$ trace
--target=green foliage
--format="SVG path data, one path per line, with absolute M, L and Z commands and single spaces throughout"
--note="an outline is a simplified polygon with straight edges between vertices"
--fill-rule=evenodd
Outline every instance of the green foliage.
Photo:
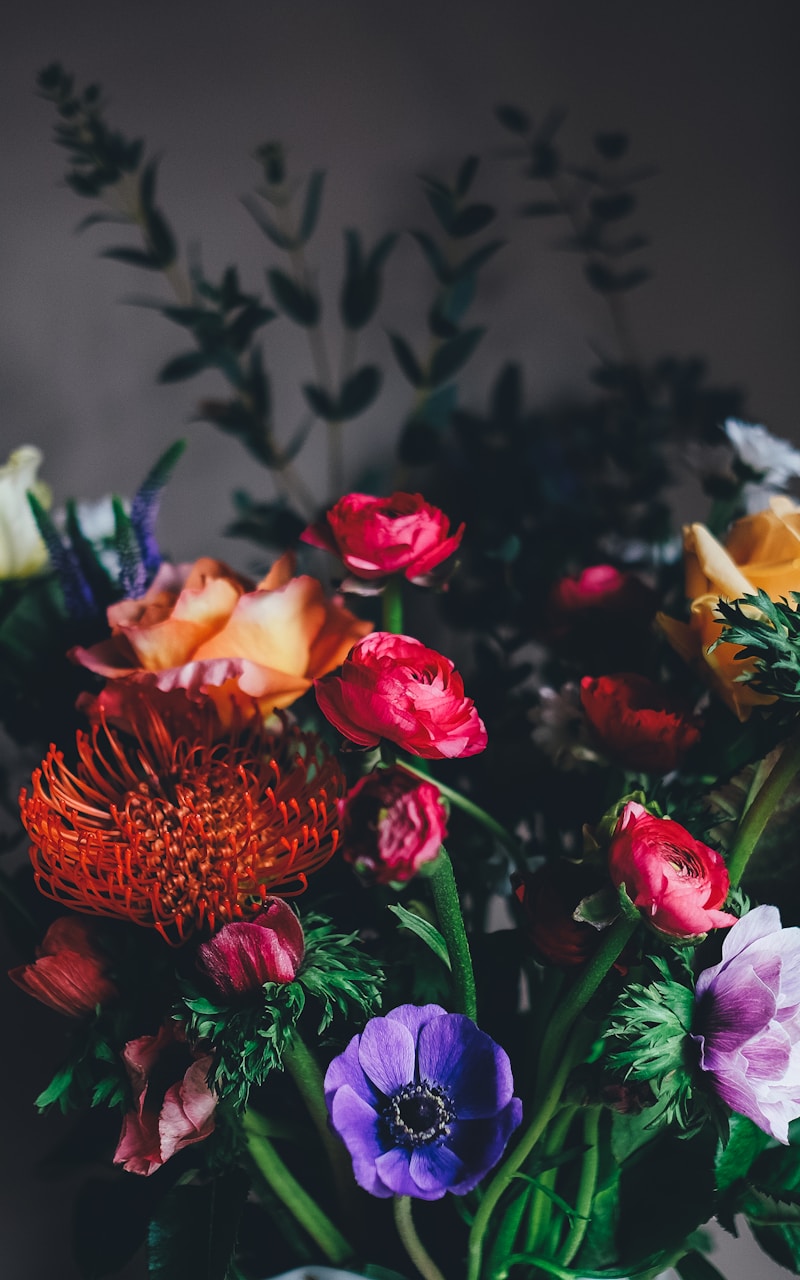
M 49 1084 L 34 1101 L 39 1111 L 45 1111 L 56 1104 L 63 1113 L 87 1105 L 125 1108 L 130 1102 L 130 1084 L 120 1052 L 125 1039 L 120 1018 L 114 1011 L 99 1011 L 91 1022 L 79 1025 L 73 1033 L 71 1052 L 67 1060 L 58 1070 Z
M 249 1179 L 242 1170 L 236 1170 L 204 1182 L 174 1187 L 163 1200 L 148 1229 L 148 1274 L 152 1280 L 183 1280 L 188 1274 L 200 1280 L 231 1280 L 234 1251 L 241 1213 L 249 1187 Z
M 758 693 L 773 696 L 789 704 L 800 702 L 800 615 L 797 610 L 800 592 L 791 592 L 792 603 L 785 599 L 774 601 L 761 589 L 755 593 L 730 602 L 720 598 L 716 607 L 724 622 L 721 638 L 715 643 L 731 643 L 742 647 L 736 661 L 752 661 L 753 670 L 742 669 L 741 681 L 748 684 Z
M 428 921 L 421 916 L 397 904 L 391 904 L 389 908 L 397 917 L 400 923 L 400 927 L 407 930 L 422 940 L 445 966 L 450 970 L 451 964 L 446 943 L 440 931 Z

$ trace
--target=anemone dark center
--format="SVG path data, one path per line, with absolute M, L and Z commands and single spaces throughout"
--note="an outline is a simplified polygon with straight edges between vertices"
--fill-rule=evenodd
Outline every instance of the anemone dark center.
M 442 1088 L 423 1081 L 419 1084 L 405 1086 L 390 1099 L 384 1111 L 384 1116 L 392 1139 L 396 1145 L 416 1147 L 428 1144 L 448 1134 L 451 1122 L 456 1118 L 452 1103 Z

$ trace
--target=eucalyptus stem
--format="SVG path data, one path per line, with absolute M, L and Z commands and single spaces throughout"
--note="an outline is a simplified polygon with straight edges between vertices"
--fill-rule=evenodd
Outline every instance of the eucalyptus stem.
M 398 1235 L 410 1259 L 424 1280 L 444 1280 L 443 1274 L 433 1261 L 419 1238 L 413 1222 L 411 1197 L 406 1196 L 394 1196 L 394 1218 Z
M 516 866 L 520 869 L 524 869 L 524 863 L 517 840 L 510 831 L 485 810 L 454 789 L 434 778 L 424 767 L 414 764 L 404 758 L 397 762 L 400 767 L 413 775 L 433 782 L 442 795 L 452 804 L 473 818 L 494 836 L 511 854 Z
M 575 1216 L 559 1259 L 562 1264 L 568 1265 L 576 1255 L 584 1239 L 588 1225 L 592 1202 L 596 1186 L 599 1166 L 599 1129 L 601 1112 L 599 1107 L 591 1107 L 586 1110 L 584 1121 L 584 1143 L 586 1149 L 584 1155 L 575 1206 Z
M 728 858 L 728 869 L 731 887 L 735 888 L 740 882 L 749 860 L 769 820 L 789 786 L 800 771 L 800 731 L 784 743 L 780 756 L 755 797 L 741 818 Z
M 461 1012 L 473 1020 L 477 1020 L 476 988 L 471 955 L 452 864 L 446 850 L 442 846 L 429 878 L 438 920 L 448 950 L 455 987 L 456 1012 Z
M 354 1249 L 296 1179 L 279 1156 L 267 1135 L 260 1117 L 248 1108 L 243 1115 L 243 1127 L 249 1154 L 258 1171 L 274 1193 L 318 1246 L 333 1266 L 340 1266 L 352 1260 L 355 1253 Z
M 400 575 L 396 574 L 387 579 L 381 598 L 382 606 L 382 626 L 384 631 L 394 634 L 403 634 L 403 618 L 402 579 Z

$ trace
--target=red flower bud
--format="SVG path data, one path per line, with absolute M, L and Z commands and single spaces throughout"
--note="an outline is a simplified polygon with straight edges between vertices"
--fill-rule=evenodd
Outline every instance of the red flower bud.
M 354 866 L 360 876 L 371 883 L 405 882 L 411 879 L 423 864 L 435 859 L 446 836 L 446 814 L 439 790 L 434 784 L 417 779 L 400 768 L 376 770 L 359 780 L 343 800 L 338 801 L 345 860 Z
M 600 888 L 600 879 L 586 869 L 564 861 L 548 862 L 532 873 L 513 873 L 512 878 L 513 891 L 525 914 L 526 932 L 532 946 L 542 960 L 558 966 L 576 966 L 585 963 L 595 951 L 601 940 L 601 932 L 588 922 L 575 920 L 573 914 L 582 899 Z
M 304 937 L 301 924 L 293 909 L 282 899 L 274 897 L 266 899 L 266 909 L 251 921 L 232 922 L 223 926 L 213 937 L 198 948 L 197 964 L 222 995 L 232 998 L 262 987 L 267 982 L 289 983 L 294 979 L 304 954 Z
M 627 767 L 653 773 L 664 774 L 676 769 L 689 749 L 699 740 L 702 722 L 677 698 L 646 677 L 631 672 L 597 677 L 585 676 L 581 682 L 581 703 L 596 744 L 608 757 Z
M 12 969 L 8 975 L 16 985 L 48 1006 L 68 1016 L 78 1017 L 93 1012 L 97 1005 L 108 1004 L 118 997 L 117 989 L 107 975 L 108 962 L 93 942 L 95 930 L 93 923 L 78 916 L 63 916 L 54 921 L 47 930 L 34 962 Z
M 696 839 L 676 821 L 654 817 L 638 803 L 628 802 L 622 811 L 609 847 L 609 871 L 615 886 L 624 885 L 627 895 L 656 929 L 672 937 L 694 937 L 714 928 L 732 926 L 738 917 L 720 910 L 727 896 L 729 885 L 728 871 L 720 854 Z

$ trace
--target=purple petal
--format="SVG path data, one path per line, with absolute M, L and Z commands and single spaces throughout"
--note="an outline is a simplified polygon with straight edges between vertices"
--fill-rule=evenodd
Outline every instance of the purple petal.
M 415 1079 L 416 1052 L 414 1039 L 409 1030 L 398 1021 L 383 1017 L 375 1017 L 367 1023 L 361 1035 L 359 1050 L 359 1061 L 362 1069 L 368 1077 L 385 1095 L 390 1096 Z
M 388 1194 L 404 1195 L 420 1197 L 419 1189 L 410 1174 L 409 1167 L 410 1153 L 405 1147 L 395 1147 L 379 1157 L 376 1163 L 376 1171 Z
M 458 1119 L 474 1119 L 493 1116 L 507 1105 L 513 1093 L 513 1081 L 509 1059 L 504 1050 L 464 1015 L 448 1014 L 429 1023 L 420 1031 L 418 1053 L 420 1078 L 444 1087 L 454 1104 Z
M 384 1150 L 380 1139 L 381 1123 L 377 1113 L 347 1085 L 343 1085 L 336 1093 L 331 1108 L 331 1121 L 334 1129 L 344 1141 L 352 1160 L 354 1177 L 359 1186 L 371 1194 L 384 1197 L 392 1193 L 385 1189 L 376 1172 L 376 1165 Z
M 454 1123 L 447 1146 L 461 1159 L 466 1171 L 465 1175 L 458 1183 L 450 1187 L 453 1194 L 464 1194 L 473 1189 L 486 1173 L 498 1163 L 511 1135 L 522 1121 L 522 1102 L 517 1098 L 512 1098 L 507 1107 L 495 1118 Z
M 413 1037 L 416 1045 L 421 1028 L 434 1019 L 446 1014 L 447 1010 L 436 1004 L 430 1004 L 423 1006 L 416 1006 L 409 1003 L 390 1010 L 385 1016 L 390 1019 L 399 1022 L 409 1030 Z
M 425 1199 L 438 1198 L 459 1181 L 464 1172 L 463 1164 L 456 1154 L 445 1145 L 431 1143 L 412 1152 L 409 1165 L 410 1174 L 419 1189 L 416 1193 L 418 1197 Z
M 351 1040 L 344 1051 L 332 1060 L 325 1075 L 324 1088 L 326 1103 L 330 1111 L 334 1094 L 345 1084 L 349 1085 L 362 1100 L 375 1107 L 379 1101 L 379 1095 L 364 1074 L 359 1062 L 359 1052 L 360 1035 L 356 1034 Z

